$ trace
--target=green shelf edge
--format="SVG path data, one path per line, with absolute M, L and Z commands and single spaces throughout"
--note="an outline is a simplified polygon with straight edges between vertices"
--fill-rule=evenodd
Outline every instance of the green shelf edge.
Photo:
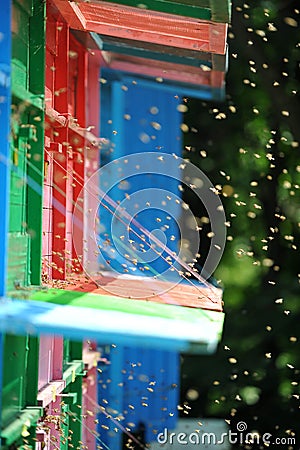
M 107 2 L 132 7 L 166 13 L 178 15 L 204 20 L 211 20 L 211 21 L 227 23 L 230 21 L 230 3 L 226 0 L 213 0 L 192 2 L 191 0 L 175 0 L 171 1 L 159 0 L 143 0 L 139 1 L 135 0 L 120 0 L 116 1 L 112 0 L 106 0 Z

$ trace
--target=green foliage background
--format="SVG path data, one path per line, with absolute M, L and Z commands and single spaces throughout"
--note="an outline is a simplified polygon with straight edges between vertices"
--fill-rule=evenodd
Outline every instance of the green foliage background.
M 225 418 L 234 431 L 237 420 L 246 421 L 249 430 L 272 433 L 276 437 L 300 436 L 300 405 L 299 401 L 300 361 L 299 342 L 300 336 L 299 251 L 300 203 L 300 105 L 299 101 L 300 61 L 300 4 L 296 1 L 267 1 L 257 0 L 247 4 L 240 1 L 234 2 L 232 22 L 229 32 L 229 66 L 226 84 L 227 100 L 222 104 L 209 104 L 187 99 L 189 110 L 184 119 L 190 130 L 185 134 L 186 156 L 206 173 L 219 190 L 229 223 L 227 246 L 221 262 L 215 274 L 225 288 L 224 295 L 226 318 L 223 340 L 216 355 L 205 357 L 184 357 L 182 367 L 182 402 L 189 406 L 189 416 L 208 416 Z M 189 399 L 190 388 L 197 390 L 200 397 L 194 400 Z M 280 448 L 299 448 L 299 440 L 295 446 Z M 255 444 L 246 446 L 243 448 L 255 448 Z M 195 212 L 197 205 L 191 205 Z

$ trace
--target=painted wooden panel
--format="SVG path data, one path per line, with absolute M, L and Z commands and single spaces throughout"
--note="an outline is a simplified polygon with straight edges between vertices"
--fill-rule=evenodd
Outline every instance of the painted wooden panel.
M 12 15 L 12 53 L 13 63 L 16 69 L 16 83 L 22 88 L 28 90 L 29 74 L 28 68 L 29 64 L 29 18 L 31 15 L 31 9 L 32 1 L 30 0 L 26 8 L 19 2 L 15 1 L 13 2 Z
M 30 128 L 28 122 L 28 110 L 21 113 L 18 102 L 12 107 L 11 130 L 11 166 L 10 189 L 10 209 L 9 232 L 8 263 L 8 290 L 11 291 L 17 288 L 27 286 L 30 282 L 30 237 L 27 233 L 27 196 L 27 159 L 28 147 L 31 142 L 30 137 L 33 137 L 30 132 Z
M 73 176 L 73 155 L 68 151 L 68 160 L 66 169 L 68 173 L 63 176 L 67 178 L 66 181 L 66 204 L 65 227 L 66 225 L 65 234 L 65 254 L 64 254 L 66 265 L 66 274 L 70 274 L 72 271 L 72 236 L 73 202 L 74 202 L 73 185 L 74 181 Z
M 29 286 L 31 277 L 36 284 L 40 284 L 40 267 L 41 253 L 40 249 L 41 225 L 42 168 L 43 164 L 42 146 L 43 142 L 43 101 L 40 96 L 43 92 L 43 59 L 44 37 L 43 29 L 44 13 L 43 5 L 34 0 L 14 1 L 5 1 L 2 7 L 0 23 L 1 35 L 0 56 L 0 95 L 3 100 L 0 106 L 2 119 L 4 118 L 3 107 L 10 96 L 2 91 L 4 81 L 2 69 L 6 69 L 2 59 L 8 51 L 11 56 L 13 69 L 12 74 L 12 101 L 11 118 L 5 116 L 5 123 L 11 126 L 11 147 L 10 216 L 9 225 L 8 272 L 7 286 L 10 294 L 17 295 L 21 288 Z M 27 331 L 21 336 L 5 335 L 2 339 L 3 358 L 5 362 L 1 389 L 2 403 L 2 412 L 1 447 L 22 445 L 21 435 L 24 424 L 34 432 L 34 427 L 41 411 L 36 405 L 38 367 L 37 340 L 26 335 Z M 11 25 L 12 49 L 9 42 L 9 31 L 3 26 L 2 19 Z M 30 215 L 28 212 L 28 203 L 35 204 Z M 1 125 L 1 132 L 5 133 L 7 144 L 8 131 Z M 1 141 L 1 153 L 5 148 L 5 144 Z M 9 168 L 8 159 L 1 158 Z M 12 21 L 8 17 L 12 6 Z M 7 182 L 1 170 L 1 180 Z M 0 224 L 7 225 L 7 221 L 2 219 Z M 0 279 L 1 289 L 6 287 Z M 5 182 L 2 191 L 6 193 Z M 28 443 L 32 444 L 30 435 Z
M 101 53 L 104 59 L 102 74 L 102 80 L 118 79 L 122 79 L 125 84 L 138 83 L 158 91 L 162 91 L 179 96 L 185 96 L 203 99 L 220 100 L 225 97 L 225 70 L 213 70 L 211 66 L 222 68 L 219 64 L 212 62 L 218 55 L 213 56 L 213 60 L 208 58 L 205 64 L 199 64 L 199 60 L 188 58 L 185 65 L 166 61 L 163 52 L 161 58 L 151 59 L 152 52 L 148 53 L 148 58 L 140 57 L 143 52 L 139 52 L 140 56 L 132 56 L 130 47 L 126 47 L 122 53 L 105 52 Z M 224 61 L 226 68 L 226 58 Z M 102 89 L 106 88 L 105 84 Z
M 100 101 L 99 76 L 101 60 L 99 52 L 95 54 L 90 54 L 88 58 L 88 74 L 87 72 L 88 86 L 86 100 L 86 127 L 91 129 L 95 136 L 100 136 Z M 101 144 L 97 146 L 92 146 L 90 142 L 88 142 L 84 152 L 84 173 L 80 172 L 85 181 L 95 174 L 99 168 L 101 155 Z M 79 246 L 78 256 L 82 255 L 81 260 L 91 260 L 93 250 L 85 245 L 94 223 L 93 217 L 89 214 L 88 214 L 83 217 L 83 213 L 81 218 L 84 224 L 83 235 L 83 239 L 81 242 L 81 247 Z M 93 192 L 86 192 L 84 196 L 84 211 L 95 210 L 98 204 L 98 199 Z M 78 247 L 76 243 L 76 250 Z
M 124 39 L 93 33 L 87 33 L 77 32 L 77 35 L 81 40 L 86 42 L 91 48 L 95 47 L 107 52 L 117 53 L 156 60 L 198 67 L 220 71 L 226 71 L 227 67 L 227 56 L 207 52 L 178 48 L 170 46 L 158 44 L 153 44 L 136 40 Z
M 176 47 L 211 52 L 225 55 L 226 45 L 227 24 L 210 22 L 203 20 L 135 8 L 104 2 L 91 3 L 81 2 L 74 4 L 67 3 L 62 0 L 53 0 L 55 4 L 61 13 L 66 19 L 72 28 L 84 31 L 92 31 L 105 35 L 154 43 L 167 45 Z
M 190 17 L 208 20 L 227 22 L 230 20 L 230 2 L 227 0 L 197 0 L 197 2 L 190 0 L 146 0 L 142 3 L 138 0 L 106 0 L 110 2 L 139 8 L 152 10 L 169 13 Z
M 11 208 L 9 230 L 12 232 L 25 232 L 27 220 L 26 213 L 26 195 L 27 185 L 26 181 L 27 171 L 27 160 L 28 146 L 30 142 L 29 138 L 21 135 L 21 131 L 28 131 L 28 112 L 22 113 L 17 104 L 14 104 L 12 111 L 11 146 L 11 169 L 10 192 L 10 204 Z M 22 125 L 24 128 L 20 129 Z
M 56 153 L 54 156 L 53 179 L 55 187 L 53 190 L 53 224 L 52 257 L 53 266 L 52 271 L 52 276 L 56 279 L 65 279 L 66 273 L 66 261 L 65 257 L 66 243 L 66 217 L 67 199 L 66 195 L 67 187 L 67 180 L 66 176 L 67 166 L 67 155 L 60 153 Z M 61 136 L 62 137 L 67 134 L 67 129 L 60 132 Z
M 162 349 L 202 352 L 214 352 L 222 331 L 223 313 L 216 311 L 207 311 L 197 308 L 178 307 L 177 305 L 167 305 L 145 300 L 130 300 L 125 298 L 72 291 L 51 290 L 47 292 L 43 291 L 30 295 L 34 301 L 21 302 L 15 301 L 13 305 L 4 303 L 0 315 L 0 330 L 24 332 L 29 325 L 35 333 L 49 333 L 54 332 L 77 339 L 81 339 L 87 336 L 102 343 L 113 342 L 131 346 L 140 345 Z M 99 320 L 102 324 L 99 329 Z M 6 320 L 9 315 L 10 320 Z

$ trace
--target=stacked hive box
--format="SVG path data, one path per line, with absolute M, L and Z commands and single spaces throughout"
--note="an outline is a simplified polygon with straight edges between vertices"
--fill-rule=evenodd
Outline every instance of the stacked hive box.
M 180 155 L 180 136 L 173 132 L 174 126 L 179 132 L 180 114 L 172 106 L 183 94 L 208 99 L 221 99 L 224 93 L 224 75 L 226 68 L 226 23 L 230 16 L 226 1 L 216 9 L 214 0 L 209 6 L 195 6 L 188 2 L 164 2 L 149 0 L 142 7 L 133 0 L 121 2 L 67 2 L 63 0 L 50 0 L 45 3 L 35 0 L 13 0 L 10 20 L 11 0 L 6 0 L 0 24 L 4 39 L 0 39 L 0 107 L 5 126 L 0 128 L 0 174 L 4 184 L 0 199 L 5 220 L 0 223 L 2 235 L 9 238 L 1 242 L 0 267 L 0 295 L 22 299 L 3 303 L 0 319 L 0 331 L 9 332 L 0 336 L 0 362 L 2 379 L 1 448 L 7 449 L 24 445 L 37 450 L 43 449 L 78 447 L 92 449 L 99 445 L 107 445 L 117 449 L 122 447 L 122 431 L 130 435 L 141 432 L 147 442 L 153 440 L 160 424 L 170 427 L 175 425 L 179 378 L 178 351 L 191 349 L 191 343 L 200 351 L 211 352 L 219 338 L 222 327 L 221 294 L 201 285 L 207 296 L 215 295 L 215 305 L 194 300 L 199 296 L 184 286 L 169 296 L 158 296 L 152 301 L 131 302 L 128 290 L 153 289 L 144 279 L 134 278 L 129 284 L 122 278 L 110 282 L 113 290 L 118 286 L 118 294 L 109 295 L 97 286 L 74 279 L 74 275 L 80 275 L 85 262 L 92 258 L 93 248 L 84 248 L 94 224 L 86 212 L 97 209 L 98 196 L 80 193 L 85 182 L 99 167 L 99 116 L 100 106 L 98 77 L 109 84 L 102 85 L 102 133 L 115 146 L 112 159 L 136 152 L 139 134 L 147 131 L 136 122 L 124 123 L 124 116 L 144 115 L 145 111 L 136 108 L 141 94 L 147 98 L 146 110 L 151 107 L 152 98 L 159 94 L 160 125 L 163 132 L 152 131 L 162 146 Z M 196 306 L 195 313 L 188 309 L 179 313 L 175 306 L 159 305 L 153 302 L 166 303 L 172 298 L 183 306 Z M 73 289 L 73 293 L 61 290 L 37 291 L 42 279 L 47 284 Z M 120 132 L 116 136 L 104 125 L 111 113 Z M 174 334 L 152 334 L 158 323 L 164 323 Z M 138 80 L 139 88 L 128 93 L 120 87 Z M 191 299 L 181 304 L 182 291 Z M 145 319 L 145 330 L 140 329 L 138 321 Z M 11 126 L 10 148 L 7 139 L 10 122 Z M 82 343 L 87 334 L 95 340 Z M 85 306 L 94 308 L 93 318 Z M 9 57 L 10 35 L 12 39 L 12 53 Z M 10 177 L 10 195 L 5 187 Z M 116 421 L 120 414 L 123 418 L 119 427 Z M 201 308 L 214 310 L 203 315 Z M 12 65 L 12 85 L 8 82 Z M 96 339 L 102 354 L 100 362 Z M 106 346 L 115 341 L 119 346 Z M 81 208 L 73 207 L 80 200 Z M 155 356 L 156 367 L 150 363 Z M 129 322 L 118 329 L 125 319 Z M 69 325 L 73 313 L 74 323 Z M 45 305 L 35 302 L 45 300 Z
M 9 293 L 30 284 L 30 280 L 39 281 L 40 275 L 41 217 L 41 194 L 42 178 L 41 173 L 43 161 L 42 151 L 43 147 L 43 54 L 44 43 L 43 20 L 43 5 L 31 1 L 14 2 L 12 9 L 11 33 L 12 43 L 11 65 L 12 69 L 11 100 L 11 120 L 7 120 L 7 124 L 11 123 L 10 155 L 5 163 L 10 172 L 9 224 L 8 244 L 7 289 Z M 21 444 L 21 434 L 26 437 L 26 429 L 35 424 L 42 411 L 37 407 L 37 371 L 38 359 L 36 354 L 38 342 L 36 338 L 25 336 L 17 336 L 6 334 L 3 338 L 3 360 L 5 364 L 3 369 L 2 390 L 1 432 L 3 449 L 14 442 Z M 36 208 L 29 210 L 28 204 L 34 204 Z M 4 37 L 10 38 L 7 29 Z M 10 15 L 6 19 L 10 25 Z M 9 11 L 9 5 L 3 9 Z

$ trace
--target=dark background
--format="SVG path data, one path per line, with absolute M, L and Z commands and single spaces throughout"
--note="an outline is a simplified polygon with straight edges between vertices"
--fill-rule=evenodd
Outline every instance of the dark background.
M 186 99 L 189 109 L 184 119 L 190 130 L 185 135 L 185 156 L 202 169 L 220 192 L 229 225 L 226 249 L 215 276 L 223 286 L 226 317 L 223 338 L 216 355 L 182 357 L 182 388 L 181 403 L 189 404 L 189 417 L 217 417 L 225 419 L 234 432 L 237 421 L 242 420 L 247 423 L 248 431 L 256 430 L 262 433 L 272 433 L 274 437 L 297 437 L 297 446 L 276 445 L 276 448 L 299 448 L 300 430 L 300 354 L 299 350 L 300 312 L 300 274 L 299 251 L 300 207 L 300 106 L 299 102 L 300 20 L 300 3 L 296 1 L 252 1 L 246 4 L 237 0 L 232 7 L 232 24 L 229 30 L 229 65 L 226 83 L 226 101 L 220 104 L 204 103 L 198 100 Z M 195 215 L 201 216 L 201 208 L 190 199 L 190 205 Z M 208 225 L 202 231 L 203 253 L 209 243 L 205 236 Z M 199 397 L 192 401 L 190 388 L 196 390 Z M 251 449 L 257 446 L 244 444 L 237 447 Z

